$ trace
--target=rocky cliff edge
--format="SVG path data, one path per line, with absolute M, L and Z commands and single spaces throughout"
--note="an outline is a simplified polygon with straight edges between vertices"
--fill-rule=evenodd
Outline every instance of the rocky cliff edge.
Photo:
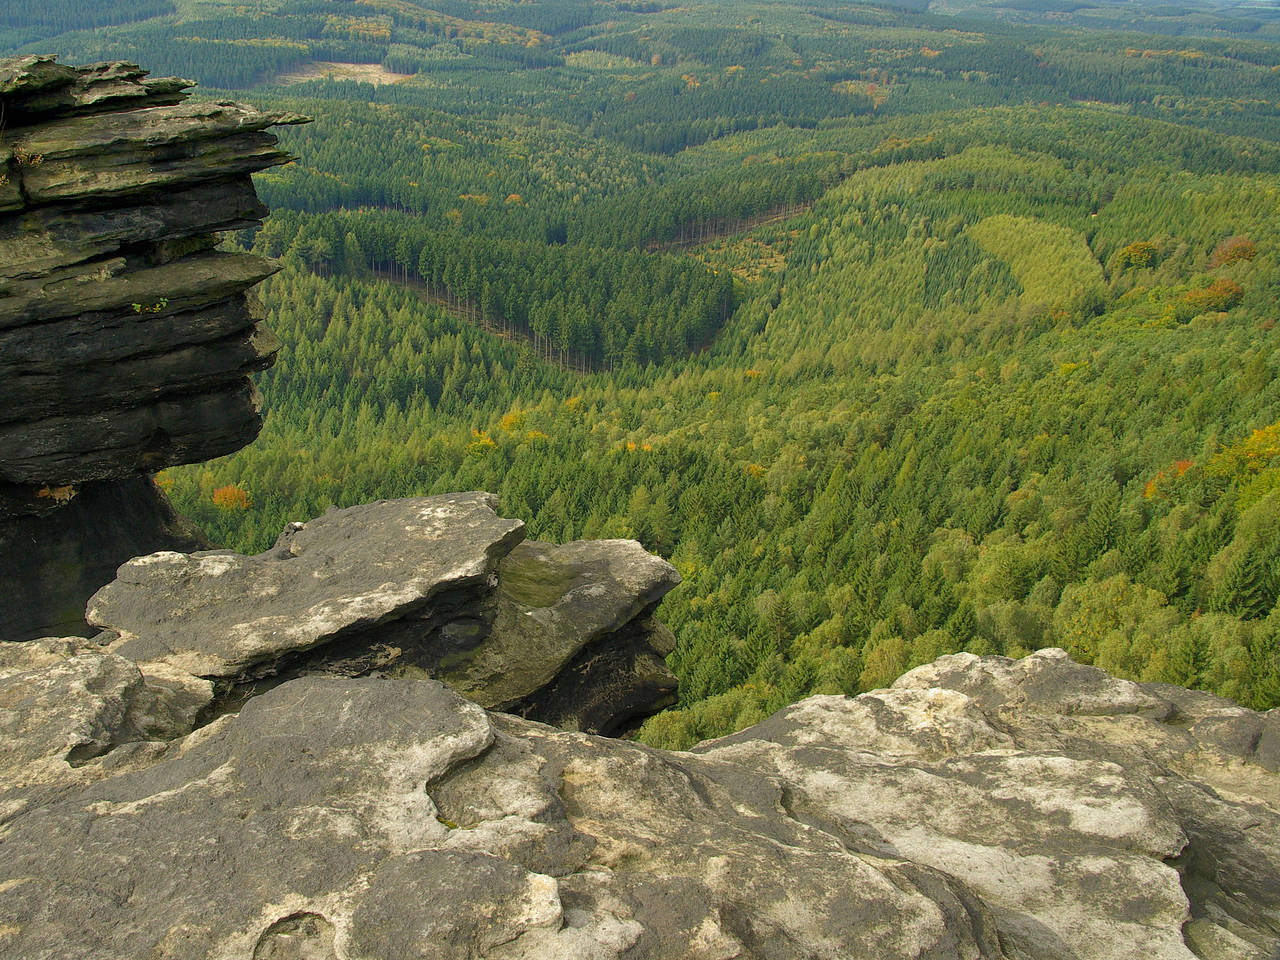
M 306 958 L 310 960 L 728 958 L 1104 960 L 1275 960 L 1280 948 L 1280 715 L 1254 713 L 1204 693 L 1120 681 L 1048 649 L 1019 661 L 956 654 L 910 672 L 885 691 L 809 698 L 742 732 L 680 754 L 564 730 L 482 708 L 431 679 L 303 676 L 274 687 L 191 733 L 193 693 L 153 658 L 147 667 L 83 639 L 0 646 L 0 891 L 0 954 L 15 958 Z

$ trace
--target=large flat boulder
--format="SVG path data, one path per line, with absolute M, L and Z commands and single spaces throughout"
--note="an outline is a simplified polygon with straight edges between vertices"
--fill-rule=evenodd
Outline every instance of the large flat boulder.
M 117 578 L 91 597 L 86 615 L 89 623 L 118 632 L 112 651 L 145 665 L 161 662 L 203 677 L 232 679 L 272 670 L 281 661 L 342 638 L 408 619 L 427 624 L 431 601 L 439 595 L 466 588 L 485 593 L 497 562 L 525 536 L 523 522 L 499 517 L 489 494 L 468 493 L 375 503 L 336 511 L 286 530 L 272 551 L 252 557 L 217 551 L 186 555 L 167 551 L 131 560 L 120 568 Z
M 1070 960 L 1272 960 L 1280 949 L 1280 776 L 1220 730 L 1221 720 L 1256 723 L 1259 744 L 1280 720 L 1199 695 L 1166 697 L 1158 685 L 1113 686 L 1051 650 L 1019 661 L 961 656 L 919 668 L 894 687 L 858 697 L 812 697 L 743 732 L 680 754 L 554 728 L 482 709 L 431 680 L 306 677 L 278 686 L 210 725 L 171 743 L 128 742 L 80 760 L 78 779 L 0 817 L 0 947 L 15 959 L 125 957 L 485 958 L 537 960 L 739 958 Z M 1058 691 L 1034 709 L 1011 705 L 1024 681 Z
M 115 633 L 109 649 L 150 669 L 160 664 L 217 682 L 220 699 L 231 705 L 269 685 L 311 674 L 348 676 L 406 674 L 439 678 L 485 707 L 507 710 L 570 729 L 612 733 L 652 714 L 675 700 L 676 682 L 664 661 L 675 640 L 652 615 L 664 595 L 680 581 L 673 567 L 632 541 L 577 542 L 561 546 L 523 541 L 523 523 L 498 517 L 490 494 L 471 493 L 391 501 L 332 511 L 314 521 L 290 525 L 273 549 L 253 558 L 222 551 L 192 553 L 162 552 L 132 559 L 88 602 L 88 623 Z

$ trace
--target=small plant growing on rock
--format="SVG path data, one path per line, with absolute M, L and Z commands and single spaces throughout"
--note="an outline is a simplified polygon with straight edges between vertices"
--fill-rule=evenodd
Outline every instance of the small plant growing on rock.
M 43 155 L 26 152 L 20 148 L 15 147 L 13 153 L 14 158 L 18 166 L 31 167 L 35 167 L 41 165 L 44 159 Z
M 42 499 L 49 499 L 60 505 L 64 504 L 73 499 L 76 493 L 74 486 L 68 485 L 53 487 L 46 485 L 36 492 L 36 497 Z

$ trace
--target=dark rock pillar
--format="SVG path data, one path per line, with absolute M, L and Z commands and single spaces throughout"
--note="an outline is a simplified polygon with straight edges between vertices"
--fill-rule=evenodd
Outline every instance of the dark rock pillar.
M 0 452 L 0 640 L 21 640 L 48 633 L 84 633 L 83 603 L 129 557 L 161 549 L 191 550 L 203 545 L 198 534 L 183 527 L 146 475 L 170 465 L 206 460 L 238 449 L 253 439 L 261 427 L 257 396 L 248 376 L 272 363 L 278 343 L 258 319 L 244 292 L 276 269 L 263 258 L 216 249 L 218 233 L 258 224 L 268 211 L 256 198 L 249 174 L 289 160 L 266 127 L 307 119 L 228 102 L 186 103 L 188 80 L 151 78 L 133 64 L 115 63 L 76 68 L 60 65 L 51 57 L 30 56 L 0 62 Z

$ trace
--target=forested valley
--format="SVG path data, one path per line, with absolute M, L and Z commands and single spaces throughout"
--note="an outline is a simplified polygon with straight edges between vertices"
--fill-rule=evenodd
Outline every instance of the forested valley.
M 259 231 L 226 238 L 282 261 L 260 292 L 267 324 L 284 343 L 277 364 L 259 378 L 266 424 L 257 442 L 222 460 L 164 471 L 156 481 L 215 542 L 247 553 L 267 549 L 285 523 L 372 499 L 485 488 L 538 539 L 632 537 L 674 562 L 684 579 L 659 610 L 676 634 L 680 704 L 646 723 L 640 737 L 669 748 L 732 732 L 809 693 L 852 693 L 888 684 L 908 668 L 958 650 L 1019 656 L 1051 644 L 1121 676 L 1196 686 L 1262 709 L 1280 705 L 1280 360 L 1274 347 L 1280 303 L 1280 14 L 1259 5 L 1025 1 L 916 3 L 508 0 L 112 0 L 86 19 L 71 2 L 0 17 L 5 52 L 56 52 L 69 62 L 121 57 L 201 80 L 201 95 L 305 113 L 315 121 L 281 134 L 297 161 L 256 178 L 273 215 Z

